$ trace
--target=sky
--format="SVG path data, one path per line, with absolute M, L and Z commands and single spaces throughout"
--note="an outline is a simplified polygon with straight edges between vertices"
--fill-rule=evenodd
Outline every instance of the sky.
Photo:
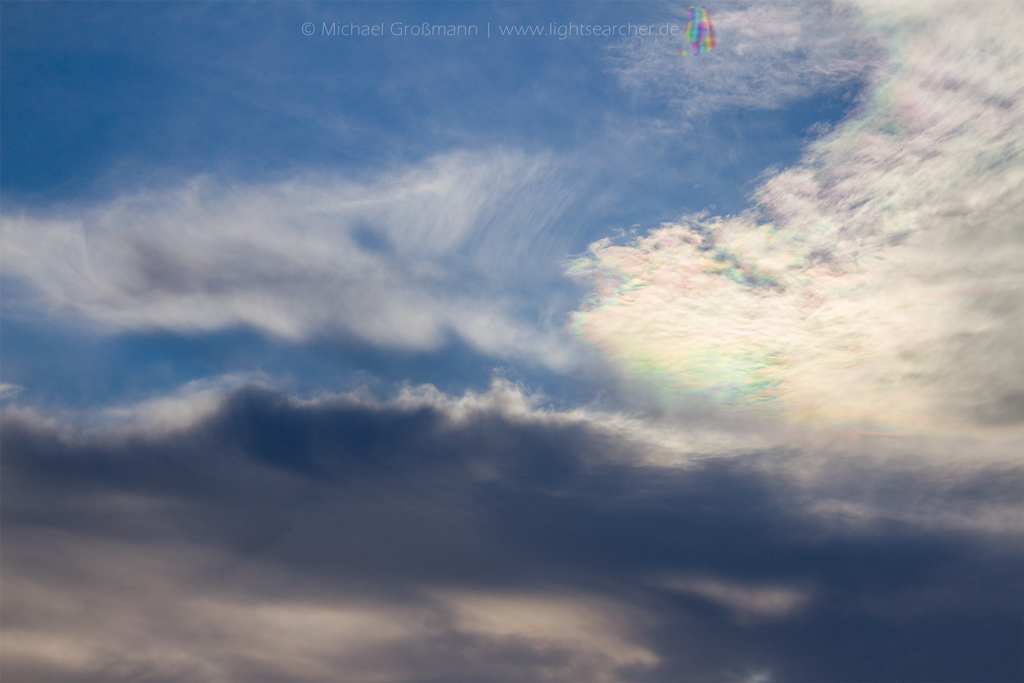
M 697 11 L 669 2 L 0 2 L 0 676 L 9 681 L 1024 681 L 1024 45 L 1024 7 L 1015 2 L 721 2 Z M 715 33 L 697 50 L 686 34 L 694 15 Z

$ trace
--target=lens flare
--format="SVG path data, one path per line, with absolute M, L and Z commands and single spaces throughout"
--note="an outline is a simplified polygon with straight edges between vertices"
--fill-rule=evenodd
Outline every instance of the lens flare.
M 685 35 L 690 43 L 692 52 L 688 52 L 684 47 L 679 49 L 679 56 L 685 56 L 705 54 L 714 48 L 716 44 L 714 31 L 709 10 L 705 7 L 692 6 L 687 8 L 689 20 L 685 29 Z

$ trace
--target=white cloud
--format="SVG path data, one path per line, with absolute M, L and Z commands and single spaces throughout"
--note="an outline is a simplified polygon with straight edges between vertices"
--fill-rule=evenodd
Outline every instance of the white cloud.
M 496 151 L 476 154 L 458 153 L 434 158 L 420 166 L 362 182 L 322 176 L 255 186 L 223 186 L 200 176 L 181 189 L 143 192 L 92 206 L 76 207 L 47 215 L 24 213 L 3 215 L 3 270 L 6 277 L 25 282 L 52 313 L 81 315 L 106 331 L 160 329 L 203 331 L 245 325 L 292 340 L 321 335 L 349 335 L 369 343 L 397 349 L 428 350 L 437 348 L 453 333 L 484 354 L 525 357 L 560 369 L 571 363 L 571 353 L 557 331 L 527 320 L 493 284 L 531 278 L 531 253 L 538 262 L 561 250 L 551 247 L 565 238 L 552 227 L 573 200 L 573 194 L 559 185 L 557 167 L 550 159 Z
M 750 4 L 732 3 L 710 7 L 717 45 L 713 50 L 695 59 L 677 55 L 686 38 L 656 36 L 623 43 L 618 49 L 623 61 L 617 70 L 624 86 L 638 96 L 666 98 L 683 121 L 730 107 L 773 109 L 867 75 L 878 60 L 873 37 L 865 28 L 859 12 L 849 5 L 836 3 L 776 2 Z M 672 5 L 669 21 L 684 27 L 687 21 L 685 5 Z
M 1019 36 L 1024 20 L 1019 4 L 996 3 L 979 12 L 971 5 L 866 5 L 874 30 L 888 38 L 891 54 L 863 111 L 811 146 L 799 164 L 768 179 L 758 191 L 756 207 L 739 216 L 705 218 L 662 227 L 624 248 L 600 241 L 571 270 L 596 288 L 593 299 L 573 320 L 580 339 L 602 350 L 623 376 L 656 392 L 671 406 L 712 399 L 741 411 L 803 423 L 906 432 L 1014 431 L 1024 422 L 1024 179 L 1024 57 Z
M 221 407 L 225 396 L 232 390 L 244 386 L 264 386 L 265 378 L 258 374 L 239 374 L 218 376 L 191 381 L 168 395 L 158 396 L 134 403 L 100 408 L 90 420 L 94 428 L 101 430 L 120 428 L 130 433 L 156 435 L 189 428 L 208 417 Z

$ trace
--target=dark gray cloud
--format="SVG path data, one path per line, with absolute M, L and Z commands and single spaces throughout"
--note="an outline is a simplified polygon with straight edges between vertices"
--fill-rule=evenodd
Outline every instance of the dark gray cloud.
M 3 613 L 4 680 L 733 680 L 1014 681 L 1024 677 L 1023 540 L 1018 525 L 986 524 L 994 509 L 1022 509 L 1022 468 L 992 464 L 959 469 L 833 460 L 811 484 L 789 474 L 804 455 L 779 449 L 705 460 L 684 469 L 635 464 L 643 444 L 584 419 L 481 402 L 432 401 L 375 403 L 350 397 L 302 402 L 265 388 L 233 390 L 207 417 L 176 430 L 74 429 L 9 410 L 2 431 Z M 851 513 L 867 506 L 877 512 L 868 518 Z M 977 525 L 934 522 L 974 518 Z

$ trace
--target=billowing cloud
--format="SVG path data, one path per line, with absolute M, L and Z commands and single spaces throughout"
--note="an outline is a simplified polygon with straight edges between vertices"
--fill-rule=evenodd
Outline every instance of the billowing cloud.
M 1021 613 L 1021 567 L 1021 470 L 1015 461 L 935 464 L 912 457 L 836 457 L 836 453 L 792 449 L 679 453 L 680 466 L 658 465 L 651 456 L 670 448 L 661 435 L 647 443 L 642 430 L 623 431 L 608 413 L 555 411 L 514 385 L 498 381 L 488 392 L 448 397 L 429 387 L 412 387 L 387 402 L 352 394 L 303 399 L 228 380 L 184 388 L 173 400 L 78 422 L 8 408 L 2 428 L 3 677 L 12 680 L 326 680 L 344 670 L 346 680 L 877 680 L 1010 680 L 1019 673 Z
M 561 369 L 571 363 L 571 354 L 558 330 L 525 315 L 501 288 L 531 280 L 531 262 L 539 268 L 546 257 L 526 258 L 529 253 L 556 254 L 565 234 L 552 230 L 552 224 L 575 201 L 572 192 L 559 184 L 559 172 L 553 160 L 499 151 L 488 153 L 457 153 L 432 159 L 419 166 L 360 182 L 323 176 L 241 187 L 198 178 L 180 189 L 142 192 L 89 206 L 37 213 L 3 215 L 3 271 L 8 280 L 28 290 L 29 302 L 53 313 L 81 316 L 106 331 L 149 330 L 206 331 L 246 325 L 291 340 L 343 334 L 388 349 L 432 350 L 454 334 L 480 353 L 525 358 Z
M 655 230 L 626 247 L 598 241 L 569 270 L 595 287 L 593 298 L 572 322 L 579 338 L 603 351 L 624 377 L 656 392 L 672 405 L 708 400 L 759 414 L 816 424 L 903 431 L 1013 430 L 1024 421 L 1024 175 L 1024 57 L 1019 36 L 1024 20 L 1019 4 L 995 3 L 978 12 L 975 6 L 871 3 L 863 7 L 878 34 L 889 37 L 889 56 L 863 109 L 809 147 L 799 164 L 768 179 L 757 192 L 755 207 L 742 215 L 723 217 L 696 216 Z

